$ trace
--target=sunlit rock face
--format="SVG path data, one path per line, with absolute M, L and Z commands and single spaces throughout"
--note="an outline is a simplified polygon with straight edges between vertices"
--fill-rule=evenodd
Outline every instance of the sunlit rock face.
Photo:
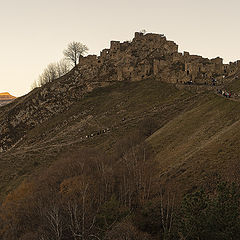
M 7 104 L 14 100 L 16 97 L 13 96 L 7 92 L 3 92 L 5 93 L 0 93 L 0 106 Z

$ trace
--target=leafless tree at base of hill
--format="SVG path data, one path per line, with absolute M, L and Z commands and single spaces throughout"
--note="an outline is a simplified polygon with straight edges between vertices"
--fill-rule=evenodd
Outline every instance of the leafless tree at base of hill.
M 75 67 L 77 65 L 79 57 L 84 55 L 89 50 L 87 46 L 79 42 L 72 41 L 74 42 L 69 43 L 67 47 L 68 48 L 64 50 L 63 53 L 66 59 L 73 63 Z

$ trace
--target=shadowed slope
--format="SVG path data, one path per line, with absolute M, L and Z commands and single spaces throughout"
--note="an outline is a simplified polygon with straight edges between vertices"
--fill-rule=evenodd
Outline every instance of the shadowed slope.
M 84 146 L 100 148 L 110 152 L 121 137 L 136 130 L 140 122 L 147 117 L 154 118 L 158 123 L 159 130 L 152 135 L 148 140 L 154 147 L 161 169 L 161 183 L 167 186 L 188 190 L 202 182 L 216 171 L 230 177 L 229 170 L 233 166 L 237 166 L 239 142 L 238 134 L 240 114 L 238 102 L 232 101 L 217 95 L 210 91 L 198 93 L 192 93 L 183 89 L 178 89 L 172 84 L 163 83 L 152 79 L 148 79 L 140 82 L 117 82 L 110 86 L 96 89 L 77 100 L 64 111 L 56 114 L 31 129 L 6 152 L 0 154 L 0 167 L 5 170 L 0 172 L 1 190 L 3 195 L 12 189 L 27 176 L 42 168 L 46 167 L 58 158 L 62 153 L 74 151 Z M 25 103 L 27 97 L 30 101 L 33 95 L 38 93 L 37 89 L 28 96 L 18 99 L 8 106 L 3 107 L 5 111 Z
M 6 152 L 0 153 L 0 167 L 5 170 L 0 173 L 2 192 L 12 189 L 21 179 L 30 174 L 35 170 L 47 166 L 61 154 L 68 151 L 73 151 L 82 146 L 98 147 L 107 150 L 111 150 L 121 137 L 137 129 L 139 122 L 148 117 L 154 118 L 158 123 L 160 127 L 175 117 L 188 109 L 192 109 L 198 102 L 203 100 L 202 96 L 181 90 L 179 90 L 173 85 L 149 79 L 141 82 L 120 82 L 108 87 L 96 89 L 75 103 L 65 111 L 56 115 L 33 128 L 27 131 L 24 137 L 22 138 Z M 100 134 L 94 134 L 101 130 L 108 130 Z M 93 133 L 93 137 L 85 138 Z
M 185 112 L 172 120 L 167 124 L 152 135 L 148 140 L 154 147 L 157 153 L 157 158 L 159 161 L 162 171 L 162 183 L 175 189 L 188 190 L 205 182 L 207 178 L 211 178 L 215 174 L 221 174 L 229 179 L 237 179 L 237 172 L 235 170 L 239 163 L 240 154 L 239 150 L 240 144 L 239 138 L 240 120 L 239 103 L 222 98 L 218 96 L 210 95 L 206 95 L 205 102 L 189 111 Z

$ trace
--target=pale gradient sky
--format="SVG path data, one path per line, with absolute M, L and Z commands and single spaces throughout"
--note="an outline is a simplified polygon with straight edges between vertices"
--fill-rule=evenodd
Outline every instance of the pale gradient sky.
M 0 92 L 9 91 L 12 95 L 20 96 L 29 92 L 32 83 L 49 63 L 57 61 L 63 57 L 62 52 L 70 41 L 80 41 L 89 47 L 90 53 L 99 54 L 101 49 L 109 47 L 110 40 L 119 40 L 123 41 L 132 39 L 135 31 L 145 29 L 149 32 L 162 33 L 166 35 L 169 40 L 174 40 L 179 46 L 180 51 L 186 50 L 193 54 L 197 54 L 211 58 L 219 56 L 223 57 L 225 62 L 234 61 L 240 58 L 240 33 L 239 29 L 240 17 L 239 11 L 240 7 L 240 0 L 234 0 L 120 0 L 22 0 L 0 0 Z

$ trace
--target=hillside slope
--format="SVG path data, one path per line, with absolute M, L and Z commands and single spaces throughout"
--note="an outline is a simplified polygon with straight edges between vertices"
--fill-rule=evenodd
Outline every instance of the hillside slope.
M 0 172 L 2 192 L 10 190 L 23 178 L 39 168 L 47 166 L 53 161 L 62 153 L 75 150 L 82 146 L 98 147 L 109 151 L 118 141 L 123 136 L 137 129 L 140 122 L 148 117 L 154 118 L 160 127 L 184 112 L 193 108 L 205 100 L 203 96 L 198 94 L 194 94 L 187 91 L 178 90 L 174 85 L 160 82 L 152 79 L 139 82 L 120 82 L 110 86 L 98 89 L 84 96 L 81 100 L 77 101 L 70 107 L 63 112 L 52 117 L 27 132 L 23 138 L 5 152 L 0 153 L 0 167 L 5 170 Z
M 64 153 L 74 151 L 84 146 L 101 148 L 106 151 L 111 151 L 121 137 L 138 129 L 140 122 L 149 117 L 156 121 L 159 129 L 151 136 L 147 140 L 154 148 L 160 166 L 161 184 L 172 189 L 188 190 L 206 182 L 217 173 L 232 179 L 237 177 L 237 167 L 239 156 L 238 148 L 240 143 L 238 139 L 240 114 L 238 101 L 232 101 L 217 95 L 206 86 L 206 91 L 198 93 L 191 91 L 176 88 L 176 86 L 151 79 L 138 82 L 118 82 L 109 86 L 96 89 L 85 95 L 62 112 L 54 115 L 26 132 L 25 136 L 5 152 L 0 153 L 0 166 L 2 170 L 0 174 L 2 196 L 13 188 L 27 176 L 49 165 Z M 21 99 L 17 99 L 16 104 L 20 104 Z M 233 177 L 233 168 L 236 170 Z
M 187 53 L 179 53 L 177 45 L 162 35 L 135 33 L 135 37 L 132 42 L 124 42 L 112 41 L 110 49 L 104 49 L 99 56 L 91 55 L 79 58 L 79 64 L 64 76 L 32 91 L 28 94 L 0 108 L 0 188 L 2 196 L 13 189 L 26 177 L 48 166 L 62 154 L 74 151 L 84 146 L 98 148 L 110 152 L 122 137 L 137 130 L 144 119 L 153 119 L 157 124 L 158 130 L 147 140 L 154 148 L 160 167 L 161 183 L 167 187 L 173 186 L 177 189 L 183 189 L 187 191 L 203 182 L 216 173 L 231 177 L 231 168 L 238 166 L 239 155 L 238 151 L 239 145 L 238 137 L 240 116 L 239 109 L 239 77 L 240 61 L 224 66 L 221 58 L 209 59 Z M 216 88 L 225 88 L 234 93 L 234 99 L 228 99 L 216 95 Z M 219 86 L 212 86 L 213 80 Z
M 239 164 L 240 154 L 239 150 L 240 144 L 239 138 L 240 122 L 239 102 L 234 101 L 218 96 L 211 94 L 205 94 L 206 102 L 190 110 L 185 112 L 172 120 L 152 135 L 147 141 L 154 146 L 162 173 L 162 184 L 172 189 L 172 191 L 182 189 L 187 191 L 198 186 L 211 182 L 218 174 L 229 180 L 239 181 Z
M 58 79 L 43 86 L 43 87 L 35 89 L 28 94 L 7 105 L 0 108 L 0 151 L 4 151 L 10 148 L 20 140 L 27 132 L 48 119 L 68 109 L 74 102 L 78 101 L 88 92 L 92 91 L 92 89 L 110 84 L 106 81 L 96 82 L 88 82 L 81 78 L 78 68 L 73 68 L 69 73 Z

